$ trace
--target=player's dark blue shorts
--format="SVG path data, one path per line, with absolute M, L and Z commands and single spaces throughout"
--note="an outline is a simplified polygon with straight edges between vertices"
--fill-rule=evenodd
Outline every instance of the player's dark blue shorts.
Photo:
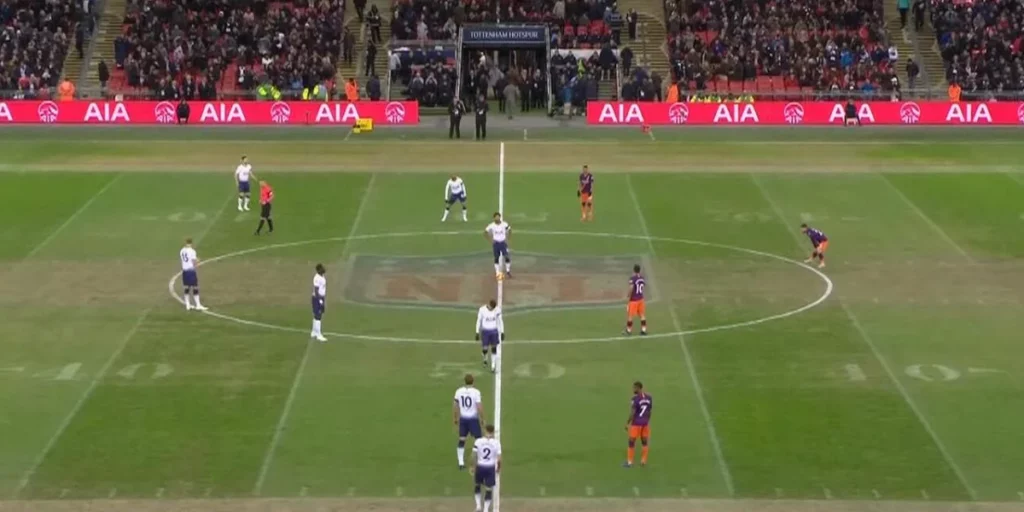
M 464 438 L 470 435 L 475 439 L 482 438 L 482 434 L 479 418 L 468 418 L 460 417 L 459 424 L 459 437 Z
M 465 192 L 457 194 L 450 194 L 447 200 L 447 204 L 452 204 L 456 202 L 465 203 L 466 201 L 466 196 Z
M 250 191 L 250 182 L 248 181 L 239 181 L 238 184 L 238 189 L 239 193 L 249 193 Z
M 498 258 L 502 256 L 504 257 L 505 261 L 510 261 L 508 250 L 507 242 L 501 241 L 503 242 L 493 242 L 493 255 L 497 263 Z
M 496 471 L 494 466 L 477 466 L 475 473 L 475 484 L 487 487 L 494 487 L 496 483 Z
M 500 342 L 500 334 L 497 330 L 493 331 L 482 330 L 480 334 L 481 334 L 481 343 L 484 348 L 493 346 L 497 346 Z
M 198 276 L 196 270 L 184 270 L 182 273 L 182 282 L 183 286 L 188 287 L 198 287 Z
M 315 320 L 321 320 L 325 307 L 324 299 L 316 296 L 313 296 L 311 299 L 312 310 L 313 316 Z

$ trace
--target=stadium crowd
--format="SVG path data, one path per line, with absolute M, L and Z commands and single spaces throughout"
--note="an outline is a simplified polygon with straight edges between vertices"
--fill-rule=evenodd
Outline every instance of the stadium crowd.
M 683 82 L 687 89 L 705 90 L 723 82 L 748 85 L 754 88 L 838 90 L 858 88 L 866 91 L 893 89 L 898 52 L 887 44 L 880 0 L 798 0 L 782 2 L 775 0 L 755 1 L 739 0 L 665 0 L 669 52 L 675 80 Z
M 293 93 L 333 79 L 341 45 L 344 0 L 297 0 L 269 3 L 265 0 L 177 0 L 129 0 L 125 15 L 123 34 L 115 40 L 116 69 L 123 70 L 123 84 L 113 84 L 148 90 L 162 99 L 194 96 L 203 98 L 216 90 L 254 90 L 261 84 L 270 84 L 276 89 Z
M 1024 5 L 1018 0 L 976 0 L 969 2 L 950 0 L 932 0 L 931 5 L 931 19 L 946 68 L 946 79 L 951 83 L 955 83 L 967 93 L 982 91 L 1024 91 L 1024 59 L 1021 52 L 1024 41 Z
M 2 0 L 0 4 L 0 91 L 16 91 L 17 96 L 32 98 L 45 95 L 57 86 L 68 49 L 73 42 L 80 52 L 87 32 L 92 30 L 95 18 L 88 11 L 94 4 L 85 5 L 79 0 L 50 0 L 46 1 L 24 0 Z

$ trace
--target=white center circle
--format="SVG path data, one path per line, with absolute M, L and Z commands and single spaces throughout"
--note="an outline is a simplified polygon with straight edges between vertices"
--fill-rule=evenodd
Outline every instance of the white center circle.
M 692 240 L 624 234 L 575 232 L 571 231 L 541 231 L 519 230 L 520 235 L 555 236 L 573 236 L 621 239 L 656 242 L 675 243 L 713 248 L 749 254 L 790 264 L 812 273 L 824 283 L 824 289 L 819 297 L 797 308 L 780 313 L 751 320 L 687 330 L 646 335 L 646 339 L 667 338 L 713 332 L 752 326 L 797 315 L 820 305 L 833 293 L 834 285 L 830 278 L 820 271 L 799 261 L 767 252 L 716 243 Z M 202 260 L 201 265 L 262 251 L 321 243 L 410 237 L 480 235 L 475 231 L 437 231 L 429 232 L 372 234 L 329 238 L 274 244 L 233 252 Z M 324 331 L 324 335 L 368 341 L 411 343 L 460 344 L 478 344 L 472 339 L 443 339 L 378 336 L 353 333 Z M 203 314 L 240 324 L 282 331 L 308 334 L 309 328 L 288 327 L 240 318 L 206 309 Z M 582 338 L 515 340 L 516 344 L 567 344 L 620 341 L 632 338 L 621 336 Z M 175 289 L 175 284 L 182 272 L 178 272 L 169 279 L 168 286 L 169 293 L 180 303 L 185 303 Z

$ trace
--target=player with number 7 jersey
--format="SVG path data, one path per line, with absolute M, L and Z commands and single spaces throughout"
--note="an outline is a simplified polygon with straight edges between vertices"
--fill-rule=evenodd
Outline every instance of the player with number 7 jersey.
M 641 465 L 645 467 L 648 458 L 651 414 L 653 407 L 653 399 L 650 394 L 646 393 L 640 380 L 633 383 L 633 396 L 630 403 L 630 411 L 626 426 L 628 434 L 628 442 L 627 459 L 623 466 L 630 469 L 633 465 L 636 440 L 640 439 L 642 445 L 641 458 Z

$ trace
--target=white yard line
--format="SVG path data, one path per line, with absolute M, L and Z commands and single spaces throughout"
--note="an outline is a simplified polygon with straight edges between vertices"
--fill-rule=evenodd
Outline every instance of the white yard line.
M 25 261 L 32 259 L 39 251 L 48 245 L 59 235 L 73 222 L 94 203 L 124 175 L 124 173 L 119 173 L 114 177 L 103 187 L 98 191 L 87 201 L 44 239 L 31 250 L 24 258 Z
M 679 339 L 685 362 L 708 432 L 709 438 L 719 466 L 721 474 L 729 496 L 735 496 L 735 490 L 732 476 L 722 451 L 721 444 L 711 415 L 707 406 L 703 391 L 685 336 L 680 334 Z M 656 256 L 656 251 L 643 213 L 629 174 L 626 177 L 628 190 L 641 226 L 641 231 L 647 242 L 652 259 Z M 683 330 L 675 310 L 673 301 L 669 300 L 669 310 L 674 330 L 679 332 Z M 653 283 L 660 283 L 656 278 L 653 261 L 651 267 L 647 270 Z
M 948 244 L 955 249 L 971 264 L 975 264 L 975 261 L 963 247 L 958 244 L 936 223 L 894 184 L 883 174 L 879 173 L 878 175 L 903 201 L 908 206 L 915 212 L 917 216 L 921 219 Z
M 495 437 L 500 444 L 501 436 L 502 390 L 503 343 L 499 343 L 497 351 L 498 359 L 495 369 L 494 392 L 494 417 Z M 505 203 L 505 143 L 501 142 L 499 148 L 498 211 L 504 219 Z M 496 477 L 495 487 L 493 491 L 493 512 L 499 512 L 500 502 L 500 489 L 501 477 L 500 472 Z M 496 296 L 497 307 L 501 309 L 503 302 L 503 280 L 499 280 L 497 283 Z
M 311 339 L 307 339 L 304 353 L 297 370 L 287 398 L 276 426 L 274 433 L 265 453 L 253 492 L 255 496 L 260 496 L 274 458 L 277 449 L 291 413 L 297 393 L 302 381 L 314 341 Z M 376 180 L 376 172 L 371 177 L 367 185 L 346 239 L 345 245 L 339 258 L 342 262 L 348 257 L 352 243 L 361 222 Z
M 909 392 L 892 369 L 887 359 L 878 348 L 871 336 L 867 333 L 858 319 L 842 298 L 838 296 L 838 302 L 853 326 L 881 366 L 906 403 L 930 437 L 947 464 L 952 470 L 972 500 L 977 500 L 976 492 L 967 479 L 964 473 Z M 785 214 L 754 174 L 750 174 L 751 178 L 759 190 L 763 198 L 767 201 L 785 230 L 790 233 L 797 245 L 802 247 L 802 241 L 796 233 L 786 222 Z
M 14 498 L 18 498 L 20 494 L 28 485 L 33 477 L 70 425 L 87 402 L 112 366 L 116 362 L 144 322 L 157 304 L 155 303 L 142 312 L 133 325 L 120 342 L 118 346 L 95 375 L 84 392 L 79 398 L 48 441 L 31 466 L 22 477 L 14 492 Z M 195 239 L 198 244 L 210 231 L 222 215 L 228 205 L 234 198 L 233 196 L 228 198 L 204 230 Z M 83 211 L 87 204 L 72 217 Z

